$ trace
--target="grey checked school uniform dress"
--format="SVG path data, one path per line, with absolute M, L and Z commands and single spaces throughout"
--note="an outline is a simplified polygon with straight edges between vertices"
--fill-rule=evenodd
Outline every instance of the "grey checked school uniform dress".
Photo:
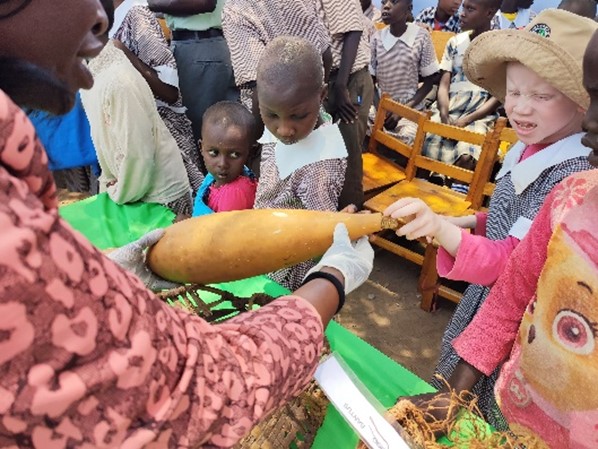
M 526 145 L 518 142 L 507 154 L 503 167 L 499 173 L 496 189 L 491 199 L 487 220 L 486 237 L 492 240 L 505 240 L 509 235 L 522 240 L 546 197 L 557 184 L 573 173 L 593 169 L 587 160 L 589 150 L 581 144 L 581 132 L 568 137 L 540 151 L 517 164 Z M 480 285 L 470 284 L 466 290 L 453 315 L 443 335 L 439 360 L 435 373 L 448 380 L 460 359 L 452 347 L 452 342 L 469 324 L 489 294 L 490 288 Z M 507 425 L 502 417 L 494 398 L 494 385 L 498 376 L 499 368 L 489 377 L 482 377 L 472 391 L 479 396 L 479 407 L 487 421 L 498 429 L 506 429 Z M 431 383 L 437 388 L 444 387 L 444 381 L 434 378 Z

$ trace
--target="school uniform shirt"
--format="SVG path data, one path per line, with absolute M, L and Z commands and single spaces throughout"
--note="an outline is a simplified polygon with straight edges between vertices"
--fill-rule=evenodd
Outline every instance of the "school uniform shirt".
M 388 27 L 378 31 L 373 37 L 371 43 L 371 59 L 370 72 L 374 76 L 382 93 L 388 93 L 395 100 L 404 104 L 410 101 L 418 90 L 419 76 L 426 77 L 436 73 L 439 69 L 429 32 L 419 26 L 408 22 L 406 31 L 399 37 L 393 35 Z M 423 103 L 416 107 L 422 109 Z
M 459 356 L 487 376 L 502 365 L 495 391 L 501 410 L 514 433 L 533 434 L 548 447 L 555 449 L 596 448 L 598 421 L 598 388 L 595 381 L 598 372 L 595 324 L 598 320 L 596 309 L 598 269 L 598 246 L 595 239 L 598 234 L 598 170 L 591 170 L 568 177 L 547 197 L 528 234 L 513 253 L 511 259 L 475 318 L 453 344 Z
M 511 20 L 503 14 L 500 10 L 496 13 L 491 22 L 491 30 L 512 29 L 521 29 L 525 27 L 535 18 L 537 14 L 532 10 L 528 8 L 528 9 L 519 8 L 513 20 Z
M 437 8 L 436 6 L 432 6 L 423 9 L 415 18 L 414 21 L 420 23 L 427 25 L 432 29 L 439 29 L 442 31 L 447 31 L 456 33 L 460 33 L 461 31 L 459 15 L 459 12 L 456 13 L 448 19 L 445 23 L 441 24 L 437 22 L 435 20 L 435 16 Z M 441 25 L 440 28 L 437 28 L 438 25 Z
M 337 124 L 333 124 L 329 120 L 301 141 L 293 145 L 285 145 L 280 142 L 266 129 L 260 141 L 263 145 L 261 158 L 260 175 L 254 208 L 258 209 L 275 208 L 332 211 L 338 210 L 339 197 L 344 184 L 347 165 L 347 152 L 344 141 Z M 312 260 L 268 274 L 268 276 L 285 287 L 293 290 L 301 284 L 307 271 L 316 264 Z
M 194 447 L 231 448 L 258 422 L 302 390 L 314 373 L 324 341 L 321 317 L 310 303 L 297 296 L 283 296 L 270 304 L 214 326 L 196 315 L 167 305 L 150 292 L 136 276 L 119 267 L 60 217 L 57 209 L 56 188 L 48 168 L 46 154 L 25 114 L 0 90 L 0 290 L 0 418 L 3 424 L 0 447 L 140 448 Z
M 332 64 L 332 69 L 339 69 L 341 61 L 344 35 L 349 32 L 358 31 L 362 32 L 355 60 L 350 72 L 353 73 L 368 66 L 371 58 L 369 44 L 369 33 L 365 25 L 363 18 L 363 12 L 359 0 L 348 0 L 344 1 L 332 0 L 316 0 L 319 16 L 324 23 L 331 38 Z
M 330 38 L 326 29 L 319 18 L 313 1 L 307 0 L 266 0 L 262 1 L 248 0 L 227 0 L 224 6 L 222 14 L 222 24 L 225 37 L 230 50 L 236 85 L 241 86 L 256 80 L 258 62 L 264 51 L 265 46 L 276 37 L 283 35 L 302 37 L 314 45 L 320 54 L 330 47 Z
M 190 194 L 190 186 L 178 146 L 158 113 L 152 92 L 146 82 L 122 52 L 109 42 L 97 58 L 90 61 L 89 68 L 96 80 L 92 90 L 81 92 L 82 101 L 90 122 L 92 136 L 102 171 L 100 178 L 100 191 L 108 193 L 112 200 L 120 204 L 138 201 L 167 204 Z

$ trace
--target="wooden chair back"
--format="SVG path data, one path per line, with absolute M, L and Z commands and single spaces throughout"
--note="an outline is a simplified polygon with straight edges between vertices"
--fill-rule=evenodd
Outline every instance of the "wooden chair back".
M 164 18 L 160 17 L 161 18 L 158 18 L 159 23 L 165 38 L 168 42 L 170 42 L 172 38 L 172 34 Z
M 396 158 L 385 157 L 394 153 L 404 157 L 407 161 L 411 156 L 416 146 L 421 146 L 424 140 L 423 125 L 429 118 L 429 113 L 418 111 L 393 100 L 388 94 L 384 94 L 381 98 L 372 129 L 367 151 L 363 156 L 363 188 L 366 195 L 397 183 L 405 178 L 405 167 L 396 162 Z M 387 113 L 392 113 L 415 123 L 417 128 L 414 144 L 410 145 L 385 131 L 384 124 Z M 385 154 L 379 151 L 380 146 L 385 147 Z
M 432 30 L 430 33 L 431 39 L 435 50 L 436 56 L 439 62 L 441 60 L 445 50 L 448 40 L 456 34 L 452 32 L 436 30 Z
M 494 179 L 491 179 L 492 171 L 495 164 L 501 162 L 512 145 L 516 143 L 519 139 L 515 131 L 509 127 L 504 127 L 499 136 L 499 150 L 496 156 L 493 160 L 489 169 L 490 171 L 488 178 L 483 187 L 483 191 L 482 204 L 484 200 L 492 195 L 496 186 Z M 506 122 L 506 118 L 502 118 Z

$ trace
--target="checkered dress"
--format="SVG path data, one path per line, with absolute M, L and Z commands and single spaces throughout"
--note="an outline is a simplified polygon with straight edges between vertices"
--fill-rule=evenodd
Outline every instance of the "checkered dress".
M 222 14 L 222 24 L 224 35 L 230 50 L 236 84 L 240 86 L 256 80 L 257 66 L 266 45 L 275 38 L 282 35 L 288 35 L 302 37 L 311 42 L 322 54 L 330 45 L 330 38 L 326 29 L 318 16 L 314 2 L 309 0 L 227 0 L 224 6 Z
M 167 67 L 176 72 L 177 66 L 174 57 L 165 39 L 161 28 L 154 14 L 145 6 L 136 5 L 130 9 L 121 25 L 114 35 L 114 39 L 119 40 L 144 63 L 158 72 L 159 78 L 161 72 L 155 68 Z M 198 147 L 194 139 L 190 121 L 186 116 L 180 93 L 175 104 L 169 105 L 161 101 L 157 103 L 158 112 L 166 125 L 169 131 L 174 138 L 181 153 L 190 184 L 194 195 L 203 181 L 204 177 L 200 169 L 202 164 Z M 167 84 L 171 84 L 171 80 L 161 80 Z
M 466 78 L 463 68 L 463 61 L 466 50 L 470 44 L 470 31 L 452 37 L 448 42 L 440 64 L 440 69 L 451 73 L 451 79 L 449 89 L 449 116 L 450 120 L 456 120 L 480 108 L 491 96 L 487 91 L 472 83 Z M 429 134 L 426 138 L 422 154 L 426 156 L 452 165 L 461 155 L 472 155 L 477 161 L 481 151 L 481 147 L 472 145 L 468 143 L 445 139 L 437 135 Z M 494 113 L 468 124 L 464 129 L 484 134 L 494 125 L 498 114 Z M 440 112 L 436 101 L 431 107 L 432 115 L 431 119 L 436 122 L 440 122 Z
M 419 76 L 426 77 L 436 73 L 439 69 L 430 35 L 426 30 L 414 24 L 409 23 L 406 32 L 399 38 L 392 36 L 388 27 L 376 32 L 371 42 L 371 59 L 370 72 L 376 79 L 380 93 L 388 93 L 395 100 L 404 104 L 408 103 L 418 90 Z M 415 123 L 408 120 L 402 119 L 391 133 L 405 142 L 412 143 L 415 136 L 417 127 Z M 375 113 L 375 108 L 370 114 L 370 123 L 373 124 Z M 390 49 L 384 42 L 395 41 L 394 45 Z M 424 107 L 423 103 L 415 107 L 420 110 Z
M 487 222 L 486 237 L 492 240 L 503 240 L 508 237 L 511 229 L 519 217 L 524 217 L 531 221 L 535 218 L 546 197 L 558 183 L 573 173 L 593 169 L 585 157 L 575 157 L 548 168 L 543 171 L 522 193 L 516 194 L 510 172 L 499 180 L 491 200 Z M 452 347 L 452 341 L 459 336 L 471 321 L 489 294 L 490 288 L 481 285 L 471 284 L 466 290 L 454 313 L 447 327 L 443 336 L 439 360 L 435 373 L 448 380 L 460 359 Z M 479 396 L 479 406 L 486 420 L 498 429 L 505 430 L 507 426 L 499 410 L 494 398 L 494 385 L 498 376 L 499 368 L 489 377 L 484 377 L 477 383 L 472 392 Z M 431 383 L 438 389 L 445 385 L 434 378 Z
M 434 27 L 434 18 L 436 13 L 437 7 L 427 7 L 422 10 L 415 18 L 415 22 L 421 23 L 427 25 L 433 29 Z M 444 25 L 441 31 L 448 31 L 457 33 L 461 32 L 460 22 L 459 18 L 459 14 L 457 11 Z
M 321 160 L 304 166 L 292 173 L 284 179 L 280 178 L 275 158 L 275 143 L 268 143 L 263 145 L 259 179 L 254 208 L 258 209 L 269 208 L 304 209 L 309 210 L 334 211 L 338 210 L 338 201 L 344 182 L 347 163 L 346 158 Z M 288 268 L 279 270 L 268 275 L 272 279 L 291 290 L 298 288 L 309 269 L 314 266 L 315 262 L 310 260 Z

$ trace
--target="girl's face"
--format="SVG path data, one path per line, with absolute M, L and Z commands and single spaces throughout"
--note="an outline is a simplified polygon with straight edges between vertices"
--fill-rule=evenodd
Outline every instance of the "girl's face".
M 531 70 L 519 63 L 509 63 L 506 72 L 506 88 L 505 109 L 510 122 L 521 141 L 526 144 L 551 144 L 568 136 L 581 131 L 581 125 L 583 118 L 583 111 L 578 105 Z
M 231 182 L 238 178 L 243 172 L 243 168 L 249 156 L 252 144 L 250 141 L 247 131 L 241 127 L 229 124 L 216 123 L 210 126 L 204 126 L 202 131 L 201 151 L 207 171 L 214 176 L 216 186 L 218 187 Z
M 584 56 L 583 65 L 583 78 L 584 86 L 590 96 L 590 105 L 586 113 L 583 124 L 584 130 L 588 133 L 582 138 L 582 143 L 593 150 L 589 157 L 589 162 L 598 168 L 598 31 L 593 36 L 589 43 Z
M 315 128 L 319 118 L 320 106 L 326 91 L 325 87 L 318 91 L 314 91 L 312 86 L 308 83 L 289 83 L 284 86 L 258 86 L 258 95 L 260 114 L 265 126 L 278 140 L 287 145 L 293 144 L 307 137 Z
M 412 4 L 412 0 L 384 0 L 381 16 L 383 22 L 388 25 L 392 25 L 397 24 L 401 25 L 406 23 L 408 18 L 411 16 Z
M 99 38 L 107 29 L 108 21 L 103 8 L 99 0 L 34 0 L 18 13 L 0 21 L 0 55 L 23 59 L 52 72 L 55 76 L 66 84 L 73 95 L 73 102 L 75 93 L 79 88 L 89 89 L 93 84 L 93 79 L 83 60 L 95 57 L 101 50 L 103 45 Z M 0 15 L 12 10 L 23 0 L 9 0 L 0 5 Z

